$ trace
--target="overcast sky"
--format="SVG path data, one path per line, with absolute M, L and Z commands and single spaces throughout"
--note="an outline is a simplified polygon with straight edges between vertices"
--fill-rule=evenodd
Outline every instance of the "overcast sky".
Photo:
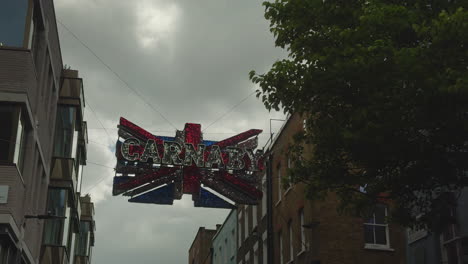
M 178 129 L 183 129 L 185 122 L 200 123 L 205 128 L 254 91 L 256 87 L 248 80 L 248 72 L 253 69 L 262 72 L 266 72 L 274 61 L 285 56 L 284 51 L 274 47 L 274 39 L 269 30 L 269 22 L 263 18 L 264 10 L 259 0 L 132 0 L 55 0 L 57 19 L 66 26 L 118 74 L 126 82 L 135 89 Z M 97 231 L 93 263 L 139 263 L 188 263 L 188 250 L 200 225 L 213 229 L 217 223 L 221 224 L 229 211 L 224 209 L 208 209 L 194 208 L 190 196 L 186 195 L 172 206 L 128 203 L 126 198 L 111 196 L 113 169 L 116 163 L 113 151 L 117 135 L 116 126 L 121 115 L 155 134 L 173 136 L 176 130 L 153 109 L 147 105 L 59 24 L 59 31 L 64 64 L 76 69 L 83 78 L 86 103 L 85 117 L 88 122 L 89 143 L 88 148 L 88 164 L 84 171 L 83 193 L 90 192 L 95 203 Z M 252 128 L 264 129 L 264 133 L 260 137 L 262 144 L 268 139 L 270 118 L 283 118 L 282 113 L 269 113 L 253 94 L 203 133 L 205 139 L 219 140 Z M 273 130 L 277 131 L 282 122 L 273 122 Z

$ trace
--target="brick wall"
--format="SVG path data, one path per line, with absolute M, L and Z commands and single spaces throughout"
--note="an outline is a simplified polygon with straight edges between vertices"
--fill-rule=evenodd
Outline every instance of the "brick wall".
M 283 251 L 283 264 L 293 259 L 294 263 L 311 263 L 315 261 L 330 264 L 340 264 L 369 263 L 390 264 L 405 263 L 405 236 L 404 229 L 393 225 L 389 225 L 390 250 L 364 249 L 364 232 L 362 219 L 345 215 L 340 215 L 337 211 L 338 201 L 335 195 L 331 194 L 323 200 L 317 201 L 310 201 L 305 198 L 305 185 L 297 184 L 286 190 L 282 187 L 280 192 L 281 178 L 287 175 L 288 160 L 287 151 L 289 145 L 293 143 L 292 139 L 294 134 L 302 130 L 303 123 L 300 115 L 293 115 L 286 124 L 272 147 L 273 157 L 272 193 L 273 199 L 274 259 L 272 263 L 280 264 L 280 250 L 279 233 L 281 232 Z M 303 241 L 299 214 L 302 209 L 304 213 L 304 224 L 309 227 L 303 229 L 305 239 Z M 289 223 L 291 223 L 292 231 L 292 240 L 289 234 Z M 306 249 L 302 251 L 302 240 Z M 292 255 L 290 248 L 291 241 L 293 246 Z

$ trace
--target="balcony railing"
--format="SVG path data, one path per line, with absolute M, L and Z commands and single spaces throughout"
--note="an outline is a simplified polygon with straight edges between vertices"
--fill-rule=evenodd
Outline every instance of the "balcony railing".
M 41 259 L 40 263 L 61 264 L 67 264 L 69 263 L 67 251 L 65 247 L 61 246 L 45 245 L 42 249 Z
M 74 192 L 77 180 L 75 165 L 75 159 L 71 158 L 67 158 L 53 157 L 53 164 L 51 178 L 50 186 L 64 188 L 71 188 Z
M 59 104 L 76 106 L 79 110 L 80 117 L 79 120 L 82 120 L 83 113 L 85 105 L 84 97 L 83 82 L 81 78 L 78 78 L 78 72 L 71 70 L 65 70 L 62 80 L 62 85 L 60 90 L 59 99 Z
M 94 207 L 93 203 L 89 203 L 81 201 L 81 220 L 84 221 L 93 221 L 94 213 Z
M 89 257 L 87 256 L 77 256 L 79 255 L 75 256 L 75 259 L 74 264 L 87 264 L 91 263 L 89 261 Z

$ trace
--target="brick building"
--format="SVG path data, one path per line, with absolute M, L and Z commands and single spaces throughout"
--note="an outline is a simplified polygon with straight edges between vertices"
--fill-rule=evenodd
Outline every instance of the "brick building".
M 189 254 L 188 263 L 191 264 L 211 264 L 212 256 L 212 240 L 217 232 L 221 225 L 217 225 L 217 230 L 207 229 L 204 227 L 200 227 L 195 237 L 189 250 Z
M 405 263 L 405 232 L 403 228 L 384 222 L 387 211 L 386 205 L 378 205 L 373 215 L 368 219 L 362 219 L 338 214 L 337 210 L 338 202 L 335 196 L 331 194 L 322 201 L 310 201 L 305 198 L 305 187 L 302 183 L 290 186 L 283 186 L 281 179 L 287 175 L 287 169 L 291 167 L 292 163 L 287 154 L 287 148 L 293 141 L 293 135 L 303 129 L 303 119 L 298 115 L 293 115 L 287 121 L 271 146 L 269 151 L 271 171 L 273 204 L 272 211 L 274 236 L 273 241 L 274 254 L 272 263 L 276 264 L 291 263 L 325 263 L 330 264 L 373 263 L 390 264 Z
M 61 56 L 53 0 L 9 0 L 1 3 L 0 14 L 0 121 L 2 129 L 0 129 L 0 263 L 25 263 L 29 264 L 74 263 L 74 252 L 80 229 L 81 218 L 80 190 L 82 166 L 86 164 L 86 150 L 87 138 L 86 123 L 83 119 L 84 101 L 82 82 L 77 71 L 64 70 Z
M 292 115 L 285 123 L 267 150 L 267 166 L 266 173 L 262 178 L 264 193 L 262 201 L 256 206 L 238 205 L 238 252 L 237 263 L 269 264 L 298 263 L 316 263 L 339 264 L 370 263 L 395 264 L 406 263 L 406 245 L 404 228 L 388 224 L 384 221 L 387 211 L 386 205 L 378 205 L 373 215 L 368 220 L 337 214 L 338 201 L 332 193 L 322 201 L 310 201 L 305 198 L 305 187 L 302 183 L 291 186 L 283 186 L 282 179 L 287 176 L 287 168 L 293 165 L 287 154 L 287 149 L 293 141 L 293 135 L 303 129 L 303 119 L 297 115 Z

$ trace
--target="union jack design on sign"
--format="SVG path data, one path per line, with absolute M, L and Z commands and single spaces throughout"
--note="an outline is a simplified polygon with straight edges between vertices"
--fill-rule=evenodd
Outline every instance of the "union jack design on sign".
M 259 173 L 264 169 L 263 151 L 259 150 L 254 152 L 258 144 L 257 136 L 263 131 L 252 129 L 221 141 L 203 140 L 200 124 L 187 123 L 182 131 L 176 131 L 175 137 L 156 136 L 152 134 L 124 118 L 120 118 L 119 131 L 119 139 L 116 145 L 116 151 L 117 163 L 113 186 L 113 195 L 119 195 L 130 196 L 129 202 L 164 204 L 173 204 L 174 199 L 181 199 L 183 194 L 191 194 L 195 207 L 233 208 L 233 203 L 244 204 L 257 204 L 262 196 Z

